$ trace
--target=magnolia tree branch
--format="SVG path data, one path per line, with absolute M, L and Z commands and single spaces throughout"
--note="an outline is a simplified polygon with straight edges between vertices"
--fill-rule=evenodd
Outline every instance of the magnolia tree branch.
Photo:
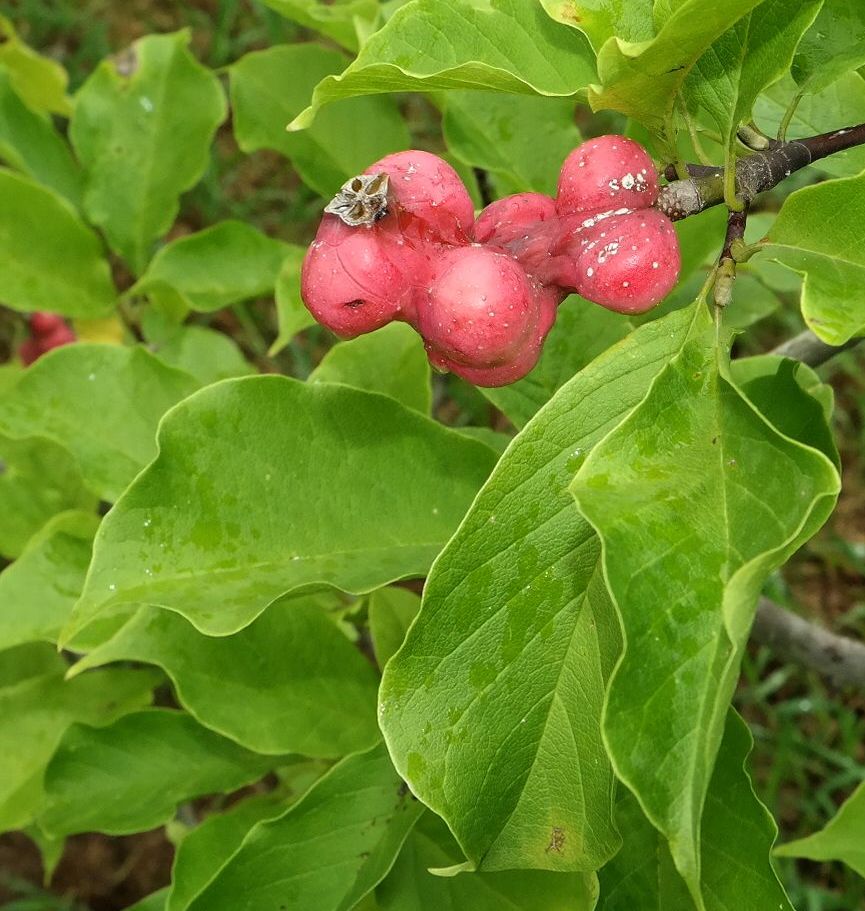
M 776 347 L 771 353 L 803 362 L 812 367 L 820 366 L 834 356 L 857 345 L 864 340 L 860 337 L 854 338 L 840 346 L 833 346 L 821 341 L 811 330 L 806 330 L 798 335 Z
M 736 195 L 747 206 L 758 194 L 773 188 L 796 171 L 825 157 L 858 145 L 865 144 L 865 123 L 831 132 L 789 142 L 769 141 L 769 148 L 738 159 L 736 163 Z M 688 165 L 688 179 L 673 180 L 661 189 L 656 206 L 673 220 L 678 220 L 701 212 L 708 208 L 724 203 L 724 169 L 701 165 Z M 667 171 L 668 178 L 675 177 L 675 173 Z
M 766 646 L 782 660 L 802 665 L 817 672 L 839 687 L 852 687 L 865 691 L 865 644 L 833 633 L 802 618 L 763 597 L 759 603 L 751 636 L 752 640 Z

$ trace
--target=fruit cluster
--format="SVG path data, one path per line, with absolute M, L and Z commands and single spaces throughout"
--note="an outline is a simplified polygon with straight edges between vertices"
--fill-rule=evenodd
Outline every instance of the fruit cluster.
M 68 324 L 59 315 L 48 312 L 33 312 L 29 318 L 30 336 L 23 341 L 19 349 L 19 355 L 24 365 L 28 366 L 51 349 L 76 341 L 76 337 L 74 332 Z
M 302 297 L 315 318 L 343 338 L 351 338 L 399 319 L 408 323 L 422 335 L 431 364 L 481 386 L 501 386 L 522 378 L 534 367 L 562 300 L 571 292 L 621 313 L 642 313 L 658 303 L 675 285 L 680 267 L 679 243 L 670 219 L 652 207 L 658 196 L 657 173 L 643 147 L 622 136 L 603 136 L 580 145 L 562 165 L 556 199 L 537 193 L 522 193 L 491 203 L 475 218 L 470 196 L 456 172 L 444 160 L 423 151 L 409 151 L 389 155 L 346 184 L 329 206 L 303 264 Z

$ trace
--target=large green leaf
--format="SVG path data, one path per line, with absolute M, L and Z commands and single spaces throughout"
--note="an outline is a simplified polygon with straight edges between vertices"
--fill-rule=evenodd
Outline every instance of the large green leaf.
M 701 826 L 702 884 L 706 911 L 753 908 L 793 911 L 769 861 L 769 855 L 777 830 L 770 815 L 754 794 L 745 764 L 752 742 L 749 731 L 741 719 L 732 711 L 728 715 L 723 738 L 709 788 Z M 635 797 L 624 791 L 617 805 L 617 821 L 624 840 L 622 851 L 600 872 L 601 896 L 598 911 L 650 911 L 691 911 L 694 907 L 683 881 L 675 869 L 667 845 L 643 814 Z
M 119 835 L 152 829 L 168 820 L 182 801 L 206 794 L 235 790 L 261 777 L 278 762 L 277 758 L 255 754 L 203 727 L 185 713 L 164 709 L 152 709 L 124 715 L 106 727 L 96 728 L 82 724 L 73 725 L 64 734 L 46 770 L 44 780 L 46 803 L 38 822 L 47 833 L 58 836 L 93 830 Z M 77 679 L 87 680 L 90 674 Z
M 378 590 L 370 595 L 368 609 L 370 633 L 378 666 L 382 668 L 402 644 L 409 626 L 414 619 L 420 607 L 420 597 L 407 589 L 392 586 Z
M 611 109 L 626 114 L 654 130 L 660 130 L 672 109 L 676 96 L 689 70 L 714 41 L 739 19 L 759 4 L 762 0 L 730 0 L 720 3 L 715 0 L 684 0 L 673 9 L 654 39 L 639 43 L 629 43 L 618 38 L 610 38 L 599 51 L 597 64 L 601 85 L 591 87 L 588 99 L 594 109 Z
M 721 135 L 726 152 L 728 166 L 733 166 L 737 130 L 742 123 L 751 120 L 753 106 L 762 90 L 786 73 L 801 37 L 815 19 L 823 0 L 763 0 L 753 10 L 745 15 L 719 37 L 694 65 L 682 86 L 682 93 L 689 107 L 703 107 L 714 121 Z
M 108 345 L 75 344 L 56 349 L 36 362 L 0 402 L 0 433 L 13 438 L 42 436 L 63 446 L 77 458 L 87 487 L 106 500 L 115 500 L 134 476 L 156 453 L 155 431 L 158 421 L 169 407 L 195 390 L 197 385 L 189 375 L 169 367 L 140 347 L 130 348 Z
M 206 637 L 175 613 L 145 607 L 111 640 L 98 648 L 76 665 L 76 671 L 125 659 L 158 664 L 174 682 L 179 701 L 199 722 L 257 752 L 273 754 L 292 753 L 333 758 L 370 746 L 379 738 L 374 707 L 378 680 L 371 665 L 341 632 L 312 597 L 280 601 L 251 624 L 231 637 Z
M 815 861 L 839 860 L 848 865 L 861 876 L 865 877 L 865 782 L 863 782 L 844 803 L 823 829 L 807 837 L 796 840 L 777 847 L 774 852 L 777 856 L 803 858 Z
M 799 190 L 788 197 L 767 236 L 767 251 L 787 266 L 804 276 L 801 303 L 803 316 L 814 333 L 828 344 L 840 345 L 854 336 L 865 333 L 865 296 L 861 293 L 865 279 L 865 206 L 856 203 L 865 196 L 865 172 L 855 177 L 829 181 Z
M 384 911 L 503 911 L 592 911 L 597 897 L 597 883 L 593 874 L 567 874 L 530 870 L 517 870 L 492 873 L 464 872 L 454 876 L 431 875 L 430 869 L 450 868 L 463 861 L 459 849 L 444 823 L 432 813 L 426 812 L 411 832 L 391 872 L 376 890 L 377 905 Z
M 787 130 L 787 139 L 801 138 L 844 128 L 851 124 L 865 121 L 865 80 L 858 72 L 848 72 L 821 91 L 805 95 L 798 103 Z M 771 135 L 775 135 L 782 120 L 799 88 L 788 74 L 760 96 L 755 106 L 755 117 L 759 127 Z M 865 146 L 856 146 L 815 162 L 812 167 L 837 177 L 854 176 L 865 170 Z
M 642 403 L 592 450 L 571 486 L 579 507 L 602 538 L 604 575 L 620 616 L 626 645 L 607 690 L 603 722 L 604 740 L 618 776 L 635 793 L 648 817 L 669 841 L 671 853 L 697 904 L 702 909 L 700 821 L 728 707 L 762 582 L 826 521 L 841 485 L 835 466 L 826 455 L 779 432 L 733 385 L 724 366 L 724 339 L 718 339 L 708 309 L 700 299 L 691 310 L 694 326 L 680 352 L 657 377 Z M 791 377 L 791 396 L 806 396 Z
M 345 181 L 361 172 L 376 160 L 390 153 L 411 146 L 410 135 L 393 100 L 386 98 L 355 99 L 341 102 L 322 114 L 308 131 L 300 134 L 286 132 L 285 126 L 304 108 L 316 84 L 346 67 L 346 58 L 334 50 L 309 43 L 279 46 L 245 55 L 230 68 L 234 130 L 240 147 L 248 153 L 262 148 L 276 149 L 290 159 L 304 182 L 323 196 L 332 196 Z
M 332 3 L 323 3 L 318 0 L 263 0 L 264 4 L 289 19 L 329 37 L 351 51 L 356 51 L 358 46 L 358 32 L 356 24 L 358 20 L 371 26 L 377 19 L 379 12 L 379 0 L 338 0 Z
M 633 326 L 626 318 L 573 295 L 559 307 L 556 322 L 545 343 L 542 355 L 537 365 L 525 378 L 507 386 L 479 390 L 518 427 L 523 427 L 534 414 L 552 397 L 555 392 L 593 359 L 626 336 Z
M 165 905 L 166 911 L 184 911 L 190 904 L 207 886 L 240 847 L 244 838 L 251 828 L 260 821 L 284 813 L 284 803 L 270 795 L 260 795 L 240 802 L 224 813 L 215 813 L 208 817 L 184 837 L 177 850 L 172 870 L 172 884 Z
M 0 435 L 0 501 L 4 507 L 0 512 L 0 554 L 12 558 L 19 556 L 30 539 L 51 517 L 63 511 L 76 509 L 89 510 L 96 506 L 96 497 L 85 489 L 80 470 L 71 454 L 61 446 L 46 439 L 38 437 L 16 440 Z
M 387 874 L 404 841 L 424 808 L 411 796 L 394 771 L 383 745 L 364 753 L 352 755 L 340 762 L 281 817 L 259 823 L 250 831 L 237 853 L 230 859 L 204 891 L 189 905 L 190 911 L 236 911 L 240 908 L 283 908 L 287 911 L 349 911 Z
M 310 126 L 320 107 L 339 98 L 396 91 L 428 91 L 458 89 L 487 89 L 523 94 L 571 96 L 585 88 L 595 76 L 594 56 L 585 37 L 551 21 L 539 4 L 519 0 L 486 0 L 482 4 L 465 0 L 413 0 L 398 10 L 382 29 L 371 36 L 355 59 L 341 75 L 324 78 L 316 87 L 311 105 L 293 120 L 292 127 L 298 129 Z
M 273 293 L 277 278 L 288 249 L 282 242 L 268 237 L 249 225 L 236 221 L 223 221 L 202 231 L 171 242 L 158 251 L 145 272 L 129 293 L 146 293 L 153 287 L 167 286 L 177 293 L 189 308 L 205 312 L 210 312 L 256 296 Z
M 26 642 L 41 641 L 55 641 L 82 589 L 91 553 L 91 542 L 99 523 L 98 516 L 81 512 L 64 512 L 50 520 L 43 529 L 31 539 L 22 555 L 0 574 L 0 650 Z
M 460 91 L 447 94 L 443 128 L 447 144 L 452 153 L 468 164 L 491 172 L 497 180 L 497 184 L 508 193 L 531 191 L 554 194 L 562 161 L 580 143 L 581 138 L 574 122 L 574 100 L 568 99 L 505 94 L 496 92 Z
M 305 584 L 324 583 L 355 592 L 369 591 L 400 577 L 423 575 L 464 514 L 496 458 L 486 446 L 464 438 L 386 397 L 334 384 L 305 384 L 283 377 L 265 376 L 226 381 L 204 390 L 167 414 L 160 427 L 158 457 L 138 478 L 102 524 L 84 594 L 74 610 L 67 637 L 116 604 L 143 602 L 175 609 L 207 634 L 230 634 L 248 624 L 276 598 Z
M 177 214 L 180 194 L 193 186 L 204 172 L 214 131 L 226 115 L 225 99 L 216 76 L 200 65 L 188 51 L 188 33 L 145 36 L 117 57 L 102 62 L 78 92 L 69 134 L 87 175 L 84 204 L 88 218 L 103 229 L 112 248 L 125 258 L 136 274 L 140 274 L 149 259 L 153 242 L 169 230 Z
M 203 386 L 225 379 L 248 375 L 256 372 L 232 338 L 220 332 L 197 325 L 178 325 L 173 323 L 162 325 L 158 328 L 149 325 L 144 321 L 148 349 L 165 363 L 191 375 Z
M 298 332 L 315 324 L 315 319 L 302 301 L 300 286 L 301 269 L 306 250 L 300 246 L 290 245 L 276 284 L 275 294 L 279 331 L 268 353 L 272 356 L 284 349 Z
M 598 51 L 606 41 L 614 36 L 633 43 L 650 40 L 654 35 L 653 0 L 540 0 L 550 16 L 560 22 L 578 29 L 588 37 Z
M 156 679 L 153 673 L 127 670 L 96 671 L 69 682 L 64 682 L 65 663 L 57 655 L 54 669 L 43 668 L 43 672 L 16 682 L 7 681 L 0 691 L 0 742 L 8 747 L 0 751 L 0 831 L 23 827 L 32 820 L 43 799 L 42 779 L 44 770 L 65 730 L 75 721 L 91 724 L 106 724 L 124 713 L 147 704 Z M 49 654 L 54 649 L 47 645 L 28 645 L 0 653 L 0 677 L 4 676 L 5 664 L 17 655 L 26 656 L 28 665 L 33 665 L 44 648 Z
M 619 841 L 612 822 L 614 778 L 601 740 L 600 717 L 606 682 L 619 651 L 618 626 L 601 576 L 599 541 L 574 506 L 567 486 L 585 453 L 641 401 L 652 379 L 681 345 L 691 318 L 681 311 L 642 327 L 594 361 L 562 388 L 511 443 L 459 530 L 437 560 L 427 582 L 422 609 L 403 646 L 386 667 L 380 695 L 379 718 L 396 765 L 417 795 L 447 822 L 470 861 L 483 869 L 538 868 L 568 871 L 595 870 L 615 852 Z
M 69 147 L 48 119 L 29 108 L 14 90 L 12 76 L 4 66 L 0 65 L 0 157 L 11 166 L 60 194 L 74 204 L 80 200 L 82 179 L 80 169 L 74 160 Z
M 805 35 L 793 59 L 792 74 L 804 92 L 819 92 L 844 73 L 860 67 L 865 61 L 865 6 L 858 0 L 825 0 L 823 8 L 810 30 Z
M 333 346 L 309 377 L 309 382 L 337 382 L 390 396 L 408 407 L 425 414 L 430 412 L 432 396 L 429 365 L 422 340 L 412 328 L 402 323 L 393 323 L 376 331 Z
M 72 107 L 67 92 L 68 76 L 62 65 L 49 57 L 39 54 L 23 42 L 17 34 L 10 20 L 0 14 L 0 64 L 7 69 L 11 77 L 13 89 L 34 112 L 48 112 L 69 117 Z
M 99 239 L 79 218 L 69 203 L 52 190 L 33 182 L 30 178 L 0 169 L 0 197 L 4 201 L 0 211 L 0 257 L 4 265 L 0 273 L 0 299 L 5 305 L 21 311 L 49 310 L 69 316 L 98 317 L 111 311 L 116 297 L 107 262 L 103 256 Z

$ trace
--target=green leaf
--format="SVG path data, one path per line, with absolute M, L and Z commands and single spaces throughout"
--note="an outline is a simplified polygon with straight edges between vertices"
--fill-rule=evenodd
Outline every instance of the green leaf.
M 456 527 L 496 458 L 486 446 L 466 439 L 386 397 L 332 384 L 306 384 L 283 377 L 266 376 L 227 381 L 203 390 L 167 414 L 159 430 L 159 457 L 138 478 L 106 519 L 98 536 L 87 585 L 66 632 L 69 636 L 117 604 L 141 602 L 172 608 L 208 634 L 229 634 L 245 626 L 277 598 L 305 584 L 327 584 L 361 594 L 401 577 L 421 576 Z
M 865 275 L 865 207 L 850 203 L 865 194 L 865 171 L 860 176 L 830 181 L 798 190 L 787 198 L 767 237 L 766 251 L 791 269 L 803 275 L 801 307 L 806 323 L 818 337 L 829 344 L 840 345 L 865 331 L 865 299 L 861 293 Z
M 5 305 L 24 312 L 47 310 L 68 316 L 95 317 L 106 315 L 114 306 L 115 294 L 108 263 L 103 256 L 99 239 L 79 218 L 69 203 L 53 191 L 22 176 L 0 168 L 0 198 L 4 199 L 0 213 L 0 259 L 5 263 L 0 273 L 0 297 Z
M 865 782 L 862 782 L 843 804 L 836 814 L 823 829 L 807 837 L 796 840 L 777 847 L 774 852 L 776 856 L 803 858 L 815 861 L 838 860 L 846 864 L 861 876 L 865 877 Z
M 794 911 L 769 861 L 769 854 L 777 829 L 770 815 L 754 794 L 745 764 L 752 745 L 750 733 L 739 716 L 730 710 L 708 793 L 701 829 L 702 888 L 707 911 L 727 911 L 734 908 L 755 908 Z M 630 911 L 634 908 L 685 911 L 694 907 L 683 881 L 676 871 L 666 844 L 646 818 L 633 795 L 624 791 L 617 805 L 617 822 L 625 840 L 622 850 L 600 873 L 601 895 L 598 911 Z
M 825 454 L 840 472 L 841 463 L 830 425 L 834 406 L 834 395 L 832 387 L 822 381 L 815 371 L 804 363 L 770 354 L 739 359 L 731 362 L 731 374 L 738 388 L 751 402 L 780 432 Z
M 8 70 L 14 90 L 34 112 L 48 112 L 69 117 L 72 107 L 67 94 L 68 74 L 57 61 L 39 54 L 21 41 L 9 19 L 0 14 L 0 64 Z
M 782 434 L 753 408 L 726 376 L 709 310 L 700 299 L 690 310 L 694 328 L 676 356 L 659 375 L 642 403 L 590 453 L 571 486 L 579 507 L 603 540 L 604 577 L 620 614 L 626 647 L 608 686 L 603 719 L 604 739 L 618 777 L 635 793 L 648 817 L 668 840 L 673 858 L 700 909 L 704 908 L 701 881 L 700 820 L 727 710 L 762 582 L 823 524 L 833 507 L 841 483 L 833 463 L 823 454 Z
M 75 206 L 79 203 L 82 189 L 82 179 L 80 169 L 74 159 L 68 146 L 48 119 L 29 108 L 14 90 L 12 76 L 4 66 L 0 65 L 0 157 L 12 167 L 60 194 Z
M 84 204 L 87 217 L 104 231 L 111 248 L 124 257 L 136 274 L 141 274 L 150 256 L 152 243 L 168 231 L 178 212 L 180 194 L 198 182 L 207 165 L 211 140 L 226 113 L 225 98 L 216 76 L 198 63 L 188 50 L 189 36 L 186 32 L 142 38 L 117 57 L 102 62 L 78 92 L 69 135 L 87 176 Z
M 654 37 L 653 0 L 542 0 L 542 5 L 553 19 L 577 29 L 587 35 L 596 51 L 610 38 L 615 36 L 631 43 L 647 41 Z
M 353 755 L 341 761 L 281 817 L 257 824 L 245 838 L 241 847 L 190 906 L 190 911 L 236 911 L 240 907 L 259 908 L 283 906 L 287 909 L 315 909 L 319 911 L 349 911 L 386 876 L 404 841 L 422 811 L 422 806 L 411 796 L 394 771 L 384 747 L 380 745 L 367 752 Z
M 185 304 L 191 309 L 203 312 L 211 312 L 248 299 L 273 292 L 288 246 L 268 237 L 245 223 L 230 220 L 221 222 L 204 230 L 168 243 L 158 251 L 139 280 L 127 294 L 146 294 L 151 287 L 168 286 L 180 295 Z
M 107 724 L 124 713 L 147 704 L 156 679 L 152 673 L 128 670 L 110 670 L 88 673 L 71 682 L 64 682 L 65 663 L 58 657 L 56 670 L 29 677 L 0 689 L 0 742 L 15 745 L 14 749 L 0 750 L 0 831 L 21 828 L 31 822 L 43 799 L 42 779 L 44 770 L 64 732 L 72 723 Z M 5 677 L 4 666 L 12 653 L 38 654 L 41 647 L 53 651 L 50 646 L 25 646 L 0 653 L 0 678 Z
M 781 301 L 774 292 L 754 275 L 740 271 L 735 280 L 732 303 L 723 312 L 723 323 L 725 328 L 733 330 L 743 330 L 772 314 L 779 308 Z
M 343 383 L 357 388 L 390 396 L 406 406 L 424 414 L 429 414 L 432 402 L 430 370 L 422 339 L 410 326 L 400 323 L 392 323 L 376 331 L 333 346 L 309 377 L 309 382 Z
M 401 646 L 409 627 L 420 607 L 420 597 L 405 588 L 387 587 L 373 592 L 369 599 L 369 625 L 376 659 L 381 669 Z
M 168 367 L 140 347 L 130 348 L 108 345 L 75 344 L 58 348 L 38 360 L 0 402 L 0 433 L 13 438 L 41 436 L 65 447 L 78 460 L 86 485 L 101 498 L 114 501 L 135 475 L 156 453 L 155 431 L 158 421 L 169 407 L 195 390 L 196 384 L 189 375 Z
M 348 62 L 342 54 L 314 43 L 279 46 L 245 55 L 230 68 L 232 109 L 234 116 L 234 131 L 241 149 L 251 152 L 261 148 L 274 149 L 289 158 L 305 183 L 322 196 L 331 197 L 342 184 L 385 155 L 411 146 L 410 135 L 392 98 L 370 98 L 345 101 L 324 112 L 311 129 L 301 134 L 286 132 L 285 126 L 303 109 L 317 83 L 342 70 Z
M 727 0 L 723 4 L 713 0 L 685 0 L 676 6 L 652 40 L 639 43 L 629 43 L 618 38 L 610 38 L 599 51 L 597 64 L 601 85 L 590 87 L 589 100 L 594 110 L 611 109 L 626 114 L 652 130 L 659 131 L 670 114 L 677 94 L 690 69 L 715 40 L 740 18 L 759 4 L 762 0 Z
M 264 819 L 268 819 L 284 813 L 284 804 L 270 795 L 260 795 L 242 801 L 223 813 L 215 813 L 209 816 L 185 836 L 178 847 L 172 870 L 172 883 L 165 905 L 166 911 L 184 911 L 207 886 L 241 846 L 243 840 L 253 825 Z
M 482 388 L 481 392 L 519 428 L 524 426 L 537 411 L 569 380 L 592 360 L 628 334 L 633 327 L 626 318 L 573 295 L 560 306 L 555 324 L 546 341 L 541 359 L 528 376 L 508 386 L 493 388 Z
M 333 3 L 323 3 L 318 0 L 263 0 L 264 4 L 290 20 L 321 33 L 332 39 L 350 51 L 356 51 L 358 47 L 358 20 L 369 28 L 379 16 L 379 0 L 337 0 Z
M 66 731 L 44 774 L 46 802 L 38 821 L 45 831 L 55 836 L 94 831 L 120 835 L 149 830 L 167 822 L 180 802 L 211 793 L 235 790 L 258 779 L 278 763 L 274 757 L 257 755 L 206 729 L 185 713 L 164 709 L 151 709 L 127 714 L 102 729 L 76 723 Z M 88 680 L 87 673 L 77 680 Z
M 18 684 L 30 679 L 48 674 L 61 674 L 66 670 L 67 664 L 56 649 L 45 643 L 28 643 L 0 651 L 0 689 Z
M 574 122 L 574 99 L 549 98 L 478 91 L 458 91 L 447 94 L 443 126 L 446 142 L 452 153 L 468 164 L 491 172 L 511 193 L 533 191 L 555 195 L 561 162 L 582 140 Z M 540 147 L 544 154 L 537 154 Z
M 166 903 L 169 892 L 168 886 L 161 889 L 141 899 L 133 905 L 126 909 L 126 911 L 166 911 Z
M 810 30 L 805 34 L 793 61 L 792 74 L 803 92 L 818 92 L 827 87 L 840 76 L 861 66 L 865 61 L 865 7 L 857 0 L 825 0 L 824 6 Z
M 686 314 L 677 313 L 644 326 L 599 357 L 561 389 L 513 441 L 456 533 L 436 562 L 427 582 L 422 610 L 400 651 L 387 664 L 380 693 L 379 718 L 395 763 L 416 794 L 448 823 L 468 859 L 485 870 L 540 868 L 571 872 L 597 870 L 619 847 L 613 823 L 613 775 L 601 740 L 600 716 L 606 682 L 619 651 L 618 625 L 601 576 L 599 542 L 573 505 L 567 486 L 586 452 L 643 398 L 650 382 L 681 343 L 691 320 Z
M 689 107 L 702 107 L 709 113 L 721 133 L 728 166 L 733 166 L 738 127 L 751 119 L 753 106 L 762 90 L 787 72 L 800 39 L 816 17 L 823 0 L 764 0 L 719 37 L 694 65 L 682 86 L 682 94 Z
M 226 379 L 248 375 L 256 372 L 254 367 L 247 361 L 235 342 L 229 337 L 220 332 L 196 325 L 174 325 L 155 331 L 145 328 L 148 341 L 148 348 L 162 362 L 191 375 L 202 386 Z
M 99 523 L 98 516 L 81 512 L 65 512 L 54 517 L 29 542 L 23 554 L 0 574 L 0 650 L 26 642 L 43 641 L 54 642 L 67 619 L 73 605 L 80 595 L 91 554 L 91 543 Z
M 180 702 L 201 724 L 257 752 L 271 754 L 292 753 L 332 759 L 369 746 L 378 740 L 375 707 L 378 679 L 373 668 L 312 598 L 284 599 L 234 636 L 217 638 L 204 636 L 176 613 L 143 607 L 115 637 L 92 652 L 74 666 L 76 671 L 117 661 L 139 661 L 159 665 L 173 681 Z
M 302 301 L 300 287 L 301 267 L 306 252 L 305 248 L 290 245 L 276 284 L 275 295 L 279 329 L 278 335 L 268 351 L 269 355 L 273 356 L 283 350 L 291 341 L 298 332 L 315 324 L 315 320 Z
M 376 890 L 377 904 L 384 911 L 503 911 L 592 911 L 597 897 L 597 885 L 594 875 L 566 874 L 529 870 L 517 870 L 492 873 L 461 873 L 455 876 L 431 875 L 430 868 L 450 868 L 462 861 L 462 855 L 444 823 L 432 813 L 425 812 L 409 836 L 391 872 Z
M 395 12 L 385 26 L 369 38 L 354 61 L 340 75 L 324 78 L 315 88 L 311 106 L 299 114 L 291 124 L 292 129 L 308 128 L 322 106 L 341 98 L 395 91 L 430 91 L 460 89 L 486 89 L 522 94 L 571 96 L 584 89 L 595 76 L 594 56 L 586 38 L 551 21 L 538 3 L 526 3 L 521 0 L 484 0 L 483 4 L 464 0 L 413 0 Z
M 801 138 L 844 128 L 851 124 L 865 121 L 865 80 L 859 73 L 851 72 L 845 74 L 824 89 L 814 94 L 806 94 L 798 103 L 787 130 L 787 139 Z M 798 89 L 789 74 L 767 90 L 757 101 L 755 108 L 756 119 L 761 129 L 774 136 Z M 865 146 L 856 146 L 815 162 L 811 167 L 837 177 L 854 176 L 865 170 Z
M 0 554 L 12 558 L 19 556 L 32 536 L 54 515 L 71 509 L 92 510 L 96 505 L 96 497 L 85 489 L 80 470 L 70 453 L 58 444 L 39 437 L 17 440 L 0 435 L 0 501 L 5 507 L 0 513 Z M 8 393 L 4 393 L 4 401 L 8 401 Z

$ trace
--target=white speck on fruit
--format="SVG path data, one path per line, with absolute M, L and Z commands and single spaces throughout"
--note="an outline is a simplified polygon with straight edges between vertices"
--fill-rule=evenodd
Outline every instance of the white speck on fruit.
M 586 274 L 589 278 L 590 277 L 594 274 L 594 270 L 591 266 L 586 270 Z
M 655 269 L 659 268 L 659 263 L 656 261 L 652 263 L 652 268 Z

